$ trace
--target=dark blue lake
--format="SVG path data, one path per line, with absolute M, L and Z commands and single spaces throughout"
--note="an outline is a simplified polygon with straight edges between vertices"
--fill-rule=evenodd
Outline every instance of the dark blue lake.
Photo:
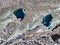
M 25 16 L 25 14 L 22 8 L 18 9 L 13 12 L 17 18 L 21 18 L 21 22 L 24 18 Z
M 45 25 L 45 26 L 49 26 L 50 25 L 50 21 L 51 21 L 53 17 L 52 18 L 52 14 L 48 14 L 44 17 L 43 18 L 41 23 Z

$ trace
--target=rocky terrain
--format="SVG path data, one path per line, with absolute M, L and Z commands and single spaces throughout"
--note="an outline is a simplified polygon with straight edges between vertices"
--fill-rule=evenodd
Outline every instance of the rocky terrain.
M 60 0 L 0 0 L 0 45 L 60 45 Z M 24 19 L 21 21 L 20 22 L 21 18 L 17 19 L 19 18 L 16 18 L 15 14 L 13 12 L 18 9 L 20 9 L 21 8 L 25 10 L 24 14 L 25 12 L 25 15 Z M 44 23 L 43 25 L 41 22 L 43 20 L 45 21 L 45 18 L 44 20 L 43 17 L 45 17 L 47 15 L 50 14 L 52 15 L 52 19 L 50 23 L 52 24 L 48 27 L 44 25 L 45 24 L 47 23 L 47 21 L 45 22 Z M 47 19 L 48 20 L 47 18 L 46 21 Z

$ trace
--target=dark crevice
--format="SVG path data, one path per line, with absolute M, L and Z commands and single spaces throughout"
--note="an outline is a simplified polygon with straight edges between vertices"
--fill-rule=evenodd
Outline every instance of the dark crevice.
M 60 26 L 60 24 L 59 24 L 55 26 L 52 30 L 52 31 Z
M 51 36 L 53 40 L 53 41 L 57 41 L 60 37 L 60 35 L 56 34 Z

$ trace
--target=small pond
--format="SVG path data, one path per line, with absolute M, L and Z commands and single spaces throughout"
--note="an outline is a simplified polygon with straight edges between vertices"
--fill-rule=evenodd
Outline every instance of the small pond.
M 23 20 L 25 16 L 24 10 L 25 9 L 22 8 L 18 9 L 13 12 L 17 18 L 21 18 L 21 22 Z
M 44 17 L 43 18 L 41 23 L 46 26 L 48 27 L 51 23 L 50 23 L 53 17 L 52 18 L 52 14 L 48 14 Z

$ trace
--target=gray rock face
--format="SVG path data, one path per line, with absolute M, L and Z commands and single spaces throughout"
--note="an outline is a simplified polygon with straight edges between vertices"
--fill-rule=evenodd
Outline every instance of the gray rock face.
M 59 10 L 60 6 L 60 0 L 0 0 L 0 45 L 60 45 L 60 15 L 59 11 L 60 9 Z M 51 21 L 51 23 L 50 27 L 47 27 L 41 24 L 41 21 L 43 17 L 47 14 L 50 13 L 51 13 L 53 18 Z M 20 9 L 21 8 L 25 9 L 25 12 L 24 12 L 26 16 L 25 15 L 24 19 L 20 22 L 21 19 L 17 19 L 15 15 L 13 13 L 15 10 Z M 55 38 L 58 37 L 59 37 L 59 39 Z M 31 28 L 30 25 L 29 24 L 31 24 Z M 18 37 L 21 36 L 23 37 Z M 56 33 L 57 35 L 55 35 Z M 58 34 L 59 36 L 57 36 Z M 48 29 L 49 28 L 51 29 Z M 53 36 L 54 35 L 56 36 Z M 54 40 L 55 39 L 57 40 Z

